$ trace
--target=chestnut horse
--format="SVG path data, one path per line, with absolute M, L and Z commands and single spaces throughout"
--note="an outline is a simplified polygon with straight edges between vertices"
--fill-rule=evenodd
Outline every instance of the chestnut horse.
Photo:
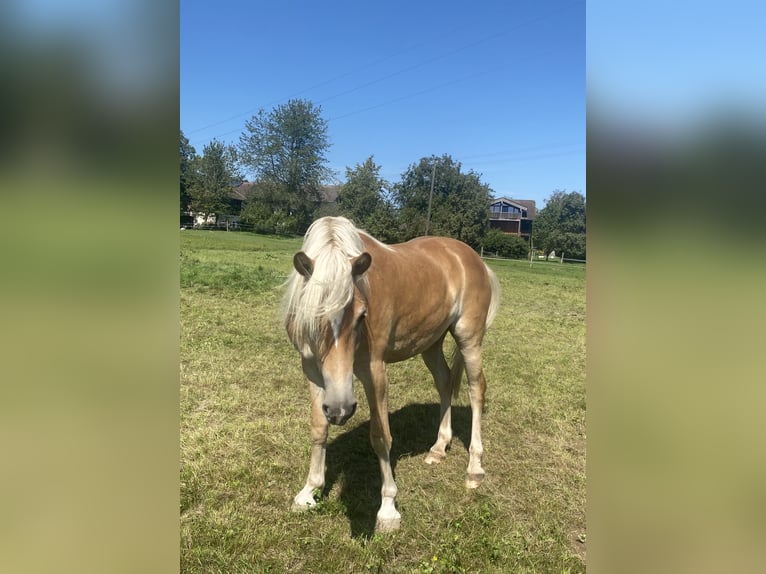
M 441 400 L 439 436 L 424 461 L 429 464 L 441 462 L 452 439 L 451 397 L 458 392 L 464 370 L 467 374 L 472 420 L 466 488 L 477 488 L 484 477 L 480 426 L 486 385 L 482 369 L 481 345 L 486 331 L 498 310 L 499 286 L 496 276 L 467 244 L 446 237 L 421 237 L 402 244 L 387 246 L 357 228 L 343 217 L 324 217 L 314 222 L 307 231 L 301 251 L 294 256 L 294 270 L 288 281 L 284 304 L 286 327 L 290 339 L 300 354 L 311 397 L 311 448 L 310 466 L 305 486 L 294 498 L 293 510 L 299 510 L 316 505 L 312 492 L 324 486 L 326 444 L 329 424 L 342 425 L 356 412 L 353 377 L 354 373 L 362 382 L 370 409 L 370 433 L 372 446 L 379 459 L 382 476 L 381 505 L 377 514 L 376 531 L 397 530 L 401 519 L 394 502 L 397 492 L 389 456 L 392 441 L 389 429 L 386 365 L 421 354 L 435 381 Z M 450 369 L 443 353 L 443 342 L 448 331 L 456 342 L 456 355 Z

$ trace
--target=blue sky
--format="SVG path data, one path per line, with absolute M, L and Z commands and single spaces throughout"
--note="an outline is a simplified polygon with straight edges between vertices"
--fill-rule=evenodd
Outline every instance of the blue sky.
M 220 0 L 216 3 L 181 0 L 180 127 L 199 153 L 212 138 L 236 144 L 245 124 L 261 108 L 268 110 L 293 98 L 303 98 L 321 106 L 324 119 L 328 120 L 329 164 L 343 182 L 346 167 L 361 163 L 372 154 L 384 178 L 396 182 L 407 167 L 425 156 L 448 154 L 462 163 L 464 171 L 474 170 L 496 195 L 536 200 L 539 208 L 556 188 L 585 193 L 585 1 L 491 2 L 470 3 L 449 1 L 323 2 L 300 0 L 256 3 L 251 1 Z

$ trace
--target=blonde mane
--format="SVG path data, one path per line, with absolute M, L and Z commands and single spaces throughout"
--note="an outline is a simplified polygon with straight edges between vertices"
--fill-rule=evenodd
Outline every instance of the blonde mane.
M 351 272 L 351 259 L 362 254 L 364 245 L 359 232 L 348 219 L 341 217 L 325 217 L 314 222 L 306 233 L 302 250 L 314 263 L 313 272 L 308 280 L 294 269 L 286 282 L 287 288 L 283 304 L 283 308 L 290 337 L 301 354 L 308 355 L 312 347 L 319 347 L 329 327 L 337 322 L 354 296 L 354 282 Z

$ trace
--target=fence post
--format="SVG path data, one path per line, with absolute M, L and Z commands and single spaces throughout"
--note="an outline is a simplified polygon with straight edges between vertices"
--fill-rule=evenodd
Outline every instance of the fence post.
M 562 251 L 560 262 L 562 264 L 563 264 L 564 256 L 564 252 Z

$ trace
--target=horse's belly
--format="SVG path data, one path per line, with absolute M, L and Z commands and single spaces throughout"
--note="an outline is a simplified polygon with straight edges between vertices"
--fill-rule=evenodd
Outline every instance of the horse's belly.
M 389 363 L 402 361 L 422 353 L 442 338 L 449 327 L 450 322 L 446 316 L 442 322 L 428 325 L 422 323 L 411 328 L 400 328 L 394 331 L 389 338 L 383 356 L 385 362 Z

